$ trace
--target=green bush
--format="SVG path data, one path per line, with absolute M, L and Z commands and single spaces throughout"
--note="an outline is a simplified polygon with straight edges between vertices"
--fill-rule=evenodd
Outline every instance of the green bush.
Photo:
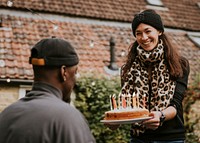
M 93 134 L 96 139 L 97 143 L 125 143 L 129 142 L 130 137 L 129 136 L 130 129 L 130 125 L 124 125 L 120 126 L 117 130 L 111 130 L 104 125 L 104 124 L 99 121 L 102 120 L 104 116 L 104 112 L 110 110 L 110 105 L 109 96 L 112 94 L 118 94 L 120 89 L 120 82 L 119 78 L 117 78 L 110 80 L 107 78 L 101 78 L 83 77 L 79 79 L 78 80 L 75 89 L 76 98 L 74 102 L 75 106 L 84 114 L 89 123 L 91 130 Z
M 183 103 L 184 107 L 183 111 L 184 109 L 184 116 L 186 132 L 186 143 L 199 143 L 199 139 L 200 137 L 195 134 L 195 130 L 200 130 L 196 128 L 200 126 L 197 126 L 197 125 L 200 119 L 199 120 L 199 116 L 195 117 L 195 119 L 190 119 L 192 118 L 191 114 L 192 114 L 191 110 L 192 110 L 191 106 L 198 100 L 200 100 L 200 91 L 199 84 L 195 84 L 192 86 L 188 88 L 190 89 L 188 89 L 185 97 Z

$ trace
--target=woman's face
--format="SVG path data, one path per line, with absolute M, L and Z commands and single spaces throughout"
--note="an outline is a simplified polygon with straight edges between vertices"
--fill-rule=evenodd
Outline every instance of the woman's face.
M 136 35 L 136 39 L 138 43 L 144 50 L 149 51 L 153 50 L 157 45 L 158 43 L 159 37 L 162 33 L 153 27 L 147 24 L 141 23 L 140 23 L 136 29 L 135 34 Z

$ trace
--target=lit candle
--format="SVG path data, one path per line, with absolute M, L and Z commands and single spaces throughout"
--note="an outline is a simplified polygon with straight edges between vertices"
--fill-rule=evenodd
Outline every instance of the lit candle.
M 122 107 L 125 108 L 126 108 L 126 98 L 124 94 L 122 97 Z
M 131 108 L 131 94 L 129 92 L 127 99 L 128 97 L 127 102 L 127 107 L 130 108 Z
M 147 107 L 146 106 L 146 95 L 144 93 L 143 100 L 143 108 Z
M 120 105 L 121 100 L 120 102 L 121 98 L 121 92 L 118 96 L 118 109 L 122 108 L 121 107 L 121 103 Z
M 113 110 L 112 103 L 112 96 L 110 94 L 110 110 Z
M 139 109 L 139 94 L 137 94 L 137 105 Z
M 116 98 L 115 93 L 112 97 L 113 109 L 117 109 Z
M 134 91 L 132 99 L 133 101 L 132 100 L 133 105 L 133 108 L 136 108 L 136 96 Z

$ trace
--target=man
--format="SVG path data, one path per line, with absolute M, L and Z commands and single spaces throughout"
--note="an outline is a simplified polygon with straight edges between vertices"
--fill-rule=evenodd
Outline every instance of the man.
M 34 81 L 32 90 L 23 98 L 6 108 L 0 115 L 0 143 L 95 143 L 95 140 L 91 133 L 87 123 L 85 119 L 79 111 L 70 105 L 70 95 L 75 84 L 75 75 L 77 71 L 79 59 L 77 54 L 72 46 L 66 41 L 62 39 L 56 38 L 48 38 L 40 41 L 32 48 L 31 52 L 31 56 L 29 62 L 33 65 L 34 77 Z

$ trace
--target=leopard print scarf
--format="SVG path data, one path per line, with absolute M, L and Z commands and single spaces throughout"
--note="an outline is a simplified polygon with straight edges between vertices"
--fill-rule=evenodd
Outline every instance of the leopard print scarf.
M 164 109 L 169 105 L 170 101 L 173 97 L 174 92 L 175 88 L 175 82 L 171 80 L 170 81 L 170 76 L 169 71 L 167 68 L 164 57 L 164 48 L 161 40 L 157 47 L 155 48 L 151 51 L 147 51 L 143 50 L 144 49 L 139 46 L 137 48 L 137 53 L 136 60 L 134 61 L 130 70 L 128 73 L 128 78 L 124 83 L 123 87 L 122 88 L 122 94 L 129 94 L 133 95 L 134 91 L 139 98 L 139 103 L 141 108 L 145 108 L 149 110 L 150 111 L 160 111 Z M 138 136 L 140 132 L 144 134 L 145 128 L 140 125 L 133 125 L 133 134 Z

